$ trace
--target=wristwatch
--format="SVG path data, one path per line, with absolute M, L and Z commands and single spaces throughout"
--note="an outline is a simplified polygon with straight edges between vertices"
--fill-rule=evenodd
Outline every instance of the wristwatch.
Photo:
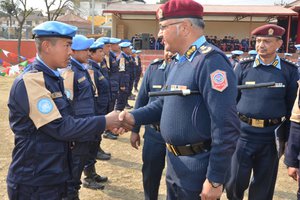
M 223 184 L 219 183 L 216 183 L 212 181 L 208 180 L 210 184 L 211 184 L 213 188 L 217 188 L 221 186 Z

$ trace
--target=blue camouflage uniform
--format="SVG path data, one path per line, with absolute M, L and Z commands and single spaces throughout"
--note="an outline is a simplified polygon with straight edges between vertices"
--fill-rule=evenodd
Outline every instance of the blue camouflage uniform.
M 300 165 L 299 159 L 300 147 L 300 132 L 299 134 L 300 128 L 300 111 L 299 92 L 300 88 L 299 86 L 298 91 L 297 98 L 296 98 L 292 112 L 291 119 L 290 117 L 291 122 L 290 131 L 287 146 L 287 148 L 285 152 L 285 157 L 284 162 L 288 167 L 297 168 L 299 169 Z M 298 183 L 297 199 L 300 200 L 300 180 L 299 178 Z M 300 84 L 298 80 L 298 85 Z
M 70 163 L 71 154 L 68 141 L 82 141 L 83 137 L 86 139 L 92 139 L 105 129 L 105 117 L 101 116 L 86 118 L 75 119 L 71 117 L 72 111 L 70 102 L 65 94 L 63 79 L 59 76 L 58 72 L 52 70 L 44 64 L 42 60 L 38 58 L 32 64 L 29 70 L 22 74 L 15 80 L 11 90 L 8 105 L 10 112 L 9 117 L 10 125 L 15 135 L 15 146 L 12 156 L 12 162 L 9 168 L 7 179 L 9 198 L 22 200 L 33 199 L 62 199 L 62 193 L 65 193 L 66 181 L 71 178 L 71 161 Z M 49 97 L 39 97 L 39 111 L 44 114 L 35 116 L 34 119 L 30 116 L 31 109 L 28 97 L 28 92 L 37 90 L 41 93 L 41 89 L 36 87 L 41 81 L 36 81 L 34 87 L 25 87 L 24 79 L 29 77 L 32 81 L 37 74 L 42 74 L 45 83 L 43 87 L 48 93 Z M 40 119 L 47 119 L 47 113 L 55 108 L 58 109 L 60 116 L 39 127 L 35 125 Z M 50 104 L 48 98 L 55 103 Z M 45 106 L 42 104 L 44 99 Z
M 143 183 L 145 200 L 153 200 L 158 198 L 158 192 L 162 173 L 165 165 L 165 161 L 166 149 L 165 143 L 161 135 L 158 121 L 152 125 L 145 126 L 144 141 L 142 158 L 143 160 L 143 165 L 142 169 L 143 177 Z M 152 62 L 147 69 L 145 73 L 135 105 L 135 109 L 145 106 L 150 103 L 157 99 L 155 97 L 148 97 L 148 92 L 158 91 L 162 90 L 166 80 L 166 74 L 165 70 L 167 65 L 164 60 L 158 59 Z M 139 132 L 140 126 L 136 126 L 132 131 L 138 134 Z
M 278 165 L 278 157 L 276 149 L 274 131 L 281 123 L 284 118 L 289 119 L 294 100 L 296 96 L 298 75 L 296 67 L 289 62 L 277 56 L 273 62 L 269 65 L 264 64 L 257 54 L 256 58 L 252 57 L 245 59 L 236 67 L 235 72 L 238 80 L 238 84 L 256 84 L 266 82 L 275 82 L 276 86 L 269 88 L 265 88 L 246 90 L 241 90 L 238 95 L 237 102 L 237 107 L 239 114 L 241 125 L 241 135 L 238 141 L 236 150 L 233 157 L 230 179 L 227 185 L 227 195 L 229 199 L 243 199 L 245 191 L 249 186 L 249 199 L 262 200 L 272 199 L 277 175 Z M 252 168 L 253 170 L 253 177 L 250 185 L 249 184 Z
M 216 183 L 225 183 L 226 176 L 239 134 L 239 122 L 236 110 L 236 101 L 237 92 L 236 79 L 229 61 L 221 51 L 212 45 L 206 42 L 204 35 L 192 44 L 189 50 L 183 55 L 178 57 L 178 62 L 171 63 L 165 90 L 189 89 L 195 91 L 199 91 L 201 95 L 179 96 L 166 96 L 158 99 L 145 107 L 132 111 L 136 124 L 150 124 L 160 120 L 160 127 L 162 136 L 168 147 L 167 156 L 167 175 L 166 173 L 168 199 L 178 199 L 174 195 L 176 190 L 183 190 L 188 191 L 185 195 L 184 199 L 199 199 L 203 184 L 206 178 Z

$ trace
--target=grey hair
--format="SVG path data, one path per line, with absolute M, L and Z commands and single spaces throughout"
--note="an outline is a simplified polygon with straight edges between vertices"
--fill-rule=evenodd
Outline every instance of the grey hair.
M 205 23 L 203 19 L 197 18 L 187 18 L 192 24 L 193 26 L 203 29 L 205 28 Z

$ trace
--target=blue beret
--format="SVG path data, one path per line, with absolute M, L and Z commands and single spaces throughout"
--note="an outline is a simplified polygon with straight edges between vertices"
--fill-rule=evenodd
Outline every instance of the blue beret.
M 88 38 L 82 35 L 75 35 L 75 37 L 73 37 L 72 44 L 71 48 L 74 50 L 85 50 L 89 48 L 94 42 L 94 38 Z
M 117 38 L 110 38 L 110 43 L 113 44 L 117 44 L 121 42 L 121 39 Z
M 134 49 L 132 49 L 132 53 L 135 54 L 136 54 L 136 50 Z
M 142 52 L 141 50 L 136 50 L 136 54 L 138 54 Z
M 227 58 L 230 58 L 232 55 L 233 54 L 226 54 Z
M 252 55 L 257 55 L 258 54 L 256 50 L 251 50 L 247 52 L 249 53 L 247 54 Z
M 296 50 L 300 50 L 300 44 L 296 44 L 295 47 L 298 49 Z
M 95 42 L 88 48 L 93 49 L 103 49 L 104 43 L 98 41 L 97 43 L 97 41 Z
M 245 52 L 239 50 L 235 50 L 230 52 L 234 55 L 241 55 Z
M 66 24 L 61 22 L 55 21 L 47 21 L 43 23 L 42 23 L 37 26 L 32 30 L 34 38 L 45 37 L 59 37 L 68 38 L 73 39 L 71 38 L 75 36 L 77 29 L 77 27 Z
M 103 37 L 99 38 L 95 41 L 100 42 L 101 42 L 105 44 L 109 44 L 110 42 L 110 38 L 108 37 Z
M 123 42 L 118 45 L 123 48 L 130 47 L 131 45 L 131 43 L 129 42 Z

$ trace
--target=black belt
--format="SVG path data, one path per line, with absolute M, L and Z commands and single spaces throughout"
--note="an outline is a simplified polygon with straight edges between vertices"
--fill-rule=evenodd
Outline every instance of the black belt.
M 150 127 L 154 129 L 156 130 L 154 131 L 160 132 L 160 125 L 158 124 L 151 124 Z
M 166 144 L 167 149 L 176 156 L 183 156 L 194 155 L 200 153 L 206 152 L 210 150 L 211 148 L 211 140 L 208 140 L 206 141 L 193 144 L 189 144 L 182 146 L 177 146 L 167 143 Z
M 248 117 L 244 115 L 239 113 L 238 115 L 239 115 L 240 120 L 254 127 L 262 128 L 270 126 L 278 125 L 286 118 L 284 117 L 272 119 L 262 119 L 248 118 Z

